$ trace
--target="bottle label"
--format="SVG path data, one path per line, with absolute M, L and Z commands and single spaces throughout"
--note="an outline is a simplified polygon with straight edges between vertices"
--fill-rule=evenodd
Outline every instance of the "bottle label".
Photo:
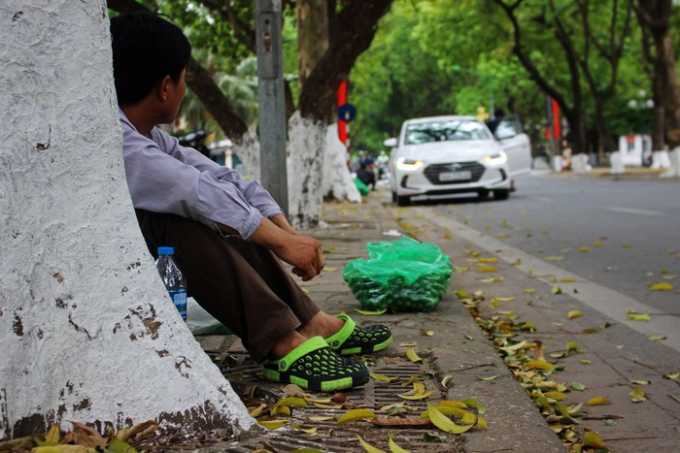
M 179 290 L 169 290 L 170 297 L 181 315 L 182 319 L 186 321 L 187 317 L 187 293 L 185 289 L 181 289 Z

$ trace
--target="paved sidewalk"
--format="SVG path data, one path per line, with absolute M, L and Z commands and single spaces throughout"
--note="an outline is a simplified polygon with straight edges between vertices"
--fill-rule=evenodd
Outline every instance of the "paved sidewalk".
M 403 313 L 363 316 L 355 310 L 362 308 L 343 279 L 343 267 L 354 258 L 367 258 L 366 243 L 373 241 L 393 240 L 397 237 L 384 233 L 403 230 L 385 207 L 390 193 L 380 189 L 365 198 L 362 204 L 330 202 L 324 204 L 323 219 L 329 226 L 306 232 L 324 243 L 326 269 L 320 276 L 302 285 L 321 308 L 330 313 L 347 312 L 361 325 L 379 322 L 386 323 L 393 329 L 394 339 L 392 346 L 369 360 L 372 371 L 403 378 L 390 388 L 372 380 L 365 388 L 346 392 L 355 406 L 376 410 L 390 403 L 404 403 L 396 395 L 409 389 L 401 385 L 409 376 L 420 375 L 429 389 L 434 391 L 429 401 L 475 399 L 487 408 L 483 417 L 489 425 L 487 430 L 476 428 L 461 435 L 447 435 L 445 443 L 430 443 L 423 440 L 424 432 L 445 434 L 435 428 L 399 429 L 380 428 L 362 421 L 337 427 L 334 422 L 319 426 L 319 431 L 313 436 L 285 432 L 286 427 L 272 432 L 269 440 L 257 439 L 218 448 L 212 451 L 245 451 L 278 439 L 278 452 L 307 447 L 327 452 L 364 452 L 355 435 L 360 434 L 375 447 L 389 452 L 387 436 L 392 434 L 400 447 L 415 452 L 507 452 L 540 453 L 565 451 L 560 440 L 552 431 L 475 322 L 470 314 L 454 294 L 455 289 L 474 289 L 462 287 L 457 275 L 453 275 L 451 287 L 440 304 L 430 313 Z M 281 396 L 280 386 L 261 381 L 257 365 L 239 360 L 229 366 L 226 359 L 240 356 L 226 352 L 234 342 L 234 336 L 197 337 L 206 351 L 221 358 L 221 367 L 235 388 L 243 390 L 244 386 L 255 386 L 275 396 Z M 406 358 L 406 351 L 411 345 L 425 361 L 417 366 Z M 451 258 L 453 265 L 463 265 L 468 259 L 461 251 Z M 425 401 L 407 402 L 410 406 L 426 409 Z M 447 375 L 452 378 L 445 388 L 440 384 Z M 421 330 L 433 331 L 433 336 L 422 335 Z M 481 378 L 496 376 L 491 382 Z M 345 411 L 330 414 L 336 417 Z

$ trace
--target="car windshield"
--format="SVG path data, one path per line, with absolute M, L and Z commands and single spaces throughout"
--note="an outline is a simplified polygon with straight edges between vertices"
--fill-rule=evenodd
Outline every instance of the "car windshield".
M 404 144 L 418 144 L 442 141 L 479 140 L 486 140 L 491 138 L 487 128 L 479 121 L 468 119 L 458 119 L 454 120 L 438 121 L 413 123 L 408 125 L 405 132 Z

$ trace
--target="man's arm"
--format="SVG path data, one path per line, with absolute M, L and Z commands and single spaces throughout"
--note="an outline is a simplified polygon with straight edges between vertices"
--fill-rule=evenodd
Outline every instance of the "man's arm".
M 276 215 L 271 219 L 263 218 L 260 224 L 250 237 L 251 241 L 270 250 L 283 261 L 293 266 L 293 273 L 301 277 L 303 281 L 307 281 L 319 274 L 325 265 L 321 243 L 315 239 L 298 233 L 287 221 L 284 215 Z M 223 224 L 219 224 L 220 229 L 227 234 L 238 234 L 234 229 Z

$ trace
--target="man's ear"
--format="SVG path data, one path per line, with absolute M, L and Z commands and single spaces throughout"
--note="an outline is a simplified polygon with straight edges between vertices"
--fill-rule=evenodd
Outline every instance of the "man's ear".
M 169 93 L 169 84 L 172 80 L 170 76 L 166 74 L 157 85 L 156 90 L 157 94 L 162 101 L 167 100 Z

